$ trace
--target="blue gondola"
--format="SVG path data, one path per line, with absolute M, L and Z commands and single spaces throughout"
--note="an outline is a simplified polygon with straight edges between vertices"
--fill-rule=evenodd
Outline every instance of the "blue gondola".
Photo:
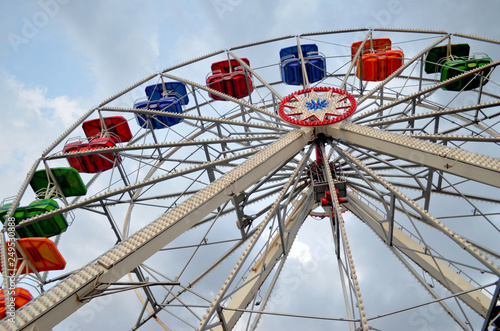
M 289 85 L 303 85 L 302 68 L 297 46 L 286 47 L 280 50 L 280 68 L 282 81 Z M 326 60 L 324 56 L 319 54 L 317 45 L 313 44 L 300 45 L 305 64 L 306 72 L 309 82 L 312 83 L 319 81 L 325 77 L 326 73 Z
M 180 99 L 181 105 L 188 105 L 189 101 L 186 88 L 184 83 L 178 82 L 167 82 L 163 84 L 161 83 L 155 85 L 151 85 L 146 87 L 145 92 L 149 100 L 157 100 L 161 99 L 164 92 L 164 86 L 169 96 L 175 96 Z
M 166 97 L 159 100 L 150 101 L 146 100 L 137 102 L 134 106 L 134 108 L 149 109 L 149 110 L 162 111 L 177 113 L 182 114 L 181 102 L 180 104 L 175 97 Z M 150 127 L 153 129 L 161 129 L 175 125 L 182 122 L 183 118 L 177 118 L 166 116 L 155 115 L 141 114 L 136 114 L 136 118 L 139 125 L 144 128 Z
M 134 108 L 168 112 L 182 114 L 182 106 L 188 104 L 189 100 L 186 88 L 184 84 L 179 82 L 168 82 L 166 83 L 147 86 L 145 92 L 147 96 L 147 100 L 139 101 L 135 103 Z M 167 116 L 142 114 L 136 113 L 136 118 L 139 125 L 144 128 L 161 129 L 173 126 L 183 121 L 183 118 L 178 118 Z

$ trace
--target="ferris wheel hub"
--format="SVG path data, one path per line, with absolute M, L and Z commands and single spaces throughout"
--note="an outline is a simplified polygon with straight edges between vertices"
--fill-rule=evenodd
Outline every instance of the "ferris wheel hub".
M 344 120 L 351 115 L 356 109 L 356 101 L 352 95 L 346 91 L 337 88 L 329 87 L 313 87 L 297 91 L 289 95 L 282 100 L 279 107 L 279 114 L 281 118 L 290 123 L 302 126 L 320 126 L 327 125 Z

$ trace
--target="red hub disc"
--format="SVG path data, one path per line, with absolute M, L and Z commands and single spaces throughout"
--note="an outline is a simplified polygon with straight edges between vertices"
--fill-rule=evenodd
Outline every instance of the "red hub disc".
M 303 126 L 319 126 L 326 125 L 341 121 L 350 116 L 356 109 L 356 102 L 353 96 L 346 91 L 330 87 L 314 87 L 297 91 L 289 95 L 282 100 L 279 107 L 279 115 L 286 121 L 293 124 Z

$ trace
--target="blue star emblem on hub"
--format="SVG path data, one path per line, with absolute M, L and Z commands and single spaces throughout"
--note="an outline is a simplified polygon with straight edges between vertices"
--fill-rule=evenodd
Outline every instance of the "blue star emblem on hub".
M 310 102 L 306 102 L 306 105 L 307 109 L 312 110 L 320 110 L 325 108 L 328 107 L 329 103 L 329 102 L 323 99 L 324 100 L 320 100 L 318 97 L 317 101 L 314 101 L 312 98 Z

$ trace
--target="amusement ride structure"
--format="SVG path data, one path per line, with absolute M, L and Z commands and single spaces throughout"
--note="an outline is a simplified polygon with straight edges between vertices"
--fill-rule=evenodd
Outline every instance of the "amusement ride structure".
M 107 295 L 132 297 L 138 308 L 130 326 L 134 330 L 148 324 L 163 329 L 229 330 L 265 327 L 266 318 L 287 318 L 322 323 L 331 329 L 367 330 L 381 328 L 384 322 L 432 304 L 441 309 L 448 324 L 464 330 L 486 330 L 498 312 L 500 262 L 500 84 L 500 41 L 441 31 L 382 29 L 354 29 L 287 36 L 218 51 L 154 73 L 89 110 L 42 153 L 29 172 L 17 195 L 0 206 L 0 217 L 4 225 L 1 262 L 4 306 L 0 330 L 49 330 L 92 300 Z M 286 311 L 272 300 L 302 225 L 310 221 L 324 226 L 314 236 L 332 244 L 330 250 L 337 274 L 330 276 L 338 290 L 334 293 L 322 293 L 325 298 L 334 297 L 345 307 L 320 316 Z M 402 269 L 395 272 L 408 272 L 417 286 L 429 293 L 426 301 L 405 305 L 368 304 L 362 299 L 389 290 L 363 286 L 365 277 L 378 277 L 359 270 L 357 251 L 371 250 L 372 243 L 382 246 Z M 372 230 L 362 249 L 354 245 L 360 236 L 349 228 L 349 222 L 357 222 Z M 81 263 L 64 250 L 77 245 L 87 260 Z M 385 269 L 382 258 L 371 263 L 373 270 Z M 299 290 L 286 280 L 280 289 Z M 102 313 L 119 318 L 110 306 Z

